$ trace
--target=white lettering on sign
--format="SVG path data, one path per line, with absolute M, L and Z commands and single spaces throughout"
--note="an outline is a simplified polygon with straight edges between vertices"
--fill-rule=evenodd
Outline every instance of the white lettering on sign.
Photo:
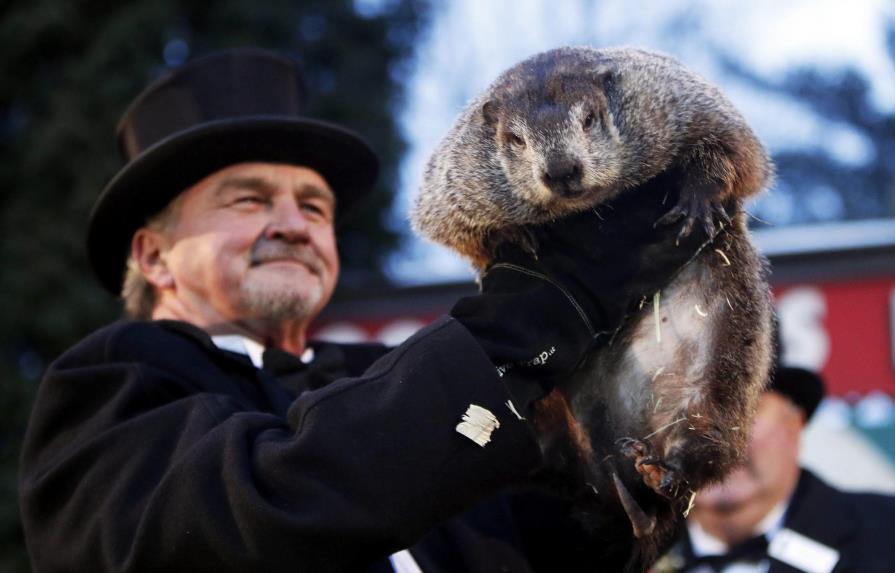
M 825 295 L 820 289 L 813 287 L 797 287 L 786 291 L 777 301 L 777 309 L 779 317 L 783 349 L 782 364 L 800 367 L 817 372 L 822 370 L 829 358 L 830 352 L 830 338 L 824 322 L 827 312 L 827 305 Z

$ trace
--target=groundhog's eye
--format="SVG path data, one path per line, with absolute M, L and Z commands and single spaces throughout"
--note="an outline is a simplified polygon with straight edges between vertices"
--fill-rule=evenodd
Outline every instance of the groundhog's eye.
M 520 136 L 512 132 L 506 132 L 505 136 L 508 142 L 514 146 L 519 147 L 525 147 L 525 143 L 524 139 Z
M 596 122 L 596 117 L 594 112 L 588 113 L 583 122 L 583 128 L 585 131 L 589 130 L 595 126 Z

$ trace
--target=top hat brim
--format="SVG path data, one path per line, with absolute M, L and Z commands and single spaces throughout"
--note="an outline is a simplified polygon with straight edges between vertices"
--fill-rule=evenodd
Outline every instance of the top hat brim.
M 824 396 L 826 391 L 823 379 L 816 373 L 802 368 L 787 366 L 779 366 L 773 374 L 766 390 L 778 392 L 787 398 L 804 412 L 806 422 L 810 420 Z
M 291 164 L 310 168 L 320 173 L 336 194 L 337 213 L 343 214 L 373 187 L 378 173 L 378 160 L 369 146 L 352 131 L 322 121 L 276 116 L 256 116 L 216 120 L 178 133 L 156 143 L 126 165 L 103 190 L 91 214 L 88 227 L 87 246 L 91 266 L 104 287 L 113 294 L 120 294 L 133 234 L 180 193 L 212 173 L 230 165 L 254 161 Z

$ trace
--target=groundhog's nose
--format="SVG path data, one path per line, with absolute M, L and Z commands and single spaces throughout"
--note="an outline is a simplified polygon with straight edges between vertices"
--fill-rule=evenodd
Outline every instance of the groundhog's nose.
M 544 184 L 556 194 L 564 197 L 577 195 L 582 191 L 581 184 L 582 165 L 577 161 L 563 158 L 550 161 L 547 165 L 542 177 Z

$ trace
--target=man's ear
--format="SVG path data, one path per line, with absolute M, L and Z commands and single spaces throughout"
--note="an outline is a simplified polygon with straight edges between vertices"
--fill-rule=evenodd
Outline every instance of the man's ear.
M 131 256 L 136 262 L 147 281 L 158 289 L 174 288 L 174 279 L 168 267 L 164 255 L 168 240 L 160 233 L 146 228 L 140 228 L 133 236 L 131 248 Z

